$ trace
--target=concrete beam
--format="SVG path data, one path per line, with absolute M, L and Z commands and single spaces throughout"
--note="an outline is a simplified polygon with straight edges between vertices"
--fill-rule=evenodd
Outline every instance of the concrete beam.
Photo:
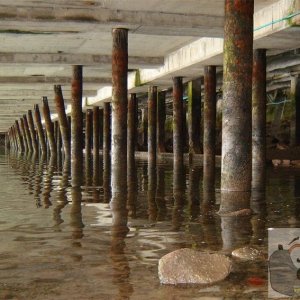
M 18 98 L 23 99 L 30 99 L 40 97 L 45 95 L 45 91 L 27 89 L 25 90 L 1 90 L 0 96 L 0 100 L 3 99 L 3 100 L 10 99 Z M 84 90 L 84 96 L 93 96 L 97 93 L 96 92 L 93 88 L 93 90 Z M 64 91 L 64 95 L 66 99 L 70 99 L 71 95 L 71 91 Z M 48 96 L 54 97 L 54 92 L 52 91 L 47 91 Z

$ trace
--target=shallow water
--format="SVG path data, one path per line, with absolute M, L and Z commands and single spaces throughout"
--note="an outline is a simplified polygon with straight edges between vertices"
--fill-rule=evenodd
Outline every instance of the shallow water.
M 241 246 L 252 245 L 261 250 L 267 255 L 267 227 L 300 227 L 300 171 L 268 169 L 266 196 L 259 194 L 253 195 L 250 205 L 255 214 L 244 217 L 220 217 L 217 213 L 220 201 L 220 177 L 217 169 L 216 193 L 203 193 L 202 188 L 203 175 L 200 167 L 185 168 L 182 173 L 173 172 L 173 164 L 159 164 L 156 169 L 148 168 L 146 161 L 136 161 L 122 180 L 127 183 L 127 193 L 122 190 L 114 193 L 111 189 L 111 169 L 106 169 L 102 173 L 103 165 L 93 174 L 91 166 L 83 171 L 84 183 L 80 189 L 71 188 L 69 166 L 62 167 L 62 163 L 39 161 L 33 157 L 1 152 L 0 159 L 0 200 L 1 204 L 0 217 L 0 299 L 217 299 L 225 297 L 229 299 L 262 299 L 267 297 L 267 261 L 243 262 L 233 258 L 234 267 L 232 272 L 226 280 L 210 286 L 181 286 L 177 287 L 160 285 L 157 272 L 158 260 L 166 253 L 184 247 L 194 248 L 200 251 L 230 254 L 232 250 Z M 265 280 L 263 284 L 257 285 L 251 283 L 251 277 L 258 277 Z

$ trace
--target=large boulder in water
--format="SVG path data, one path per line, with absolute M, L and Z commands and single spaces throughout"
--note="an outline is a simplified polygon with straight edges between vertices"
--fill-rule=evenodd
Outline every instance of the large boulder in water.
M 164 284 L 205 284 L 211 284 L 225 279 L 229 274 L 231 270 L 232 264 L 230 260 L 227 256 L 220 254 L 213 254 L 205 253 L 186 248 L 183 248 L 169 253 L 162 257 L 159 261 L 158 271 L 160 282 Z

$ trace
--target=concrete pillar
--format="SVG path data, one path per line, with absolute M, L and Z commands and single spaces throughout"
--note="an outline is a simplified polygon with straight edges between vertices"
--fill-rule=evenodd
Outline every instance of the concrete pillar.
M 205 66 L 204 71 L 204 86 L 205 90 L 204 105 L 204 119 L 203 150 L 204 157 L 203 160 L 203 188 L 206 190 L 214 190 L 215 176 L 215 148 L 216 114 L 216 66 Z
M 92 117 L 93 119 L 92 111 L 91 109 L 87 109 L 86 113 L 85 138 L 85 166 L 87 169 L 89 165 L 91 160 L 92 139 L 92 132 L 93 128 L 92 123 L 93 122 Z
M 166 105 L 165 101 L 166 97 L 166 91 L 162 91 L 158 93 L 157 102 L 157 149 L 159 153 L 162 153 L 166 151 L 165 146 L 165 131 L 166 111 Z
M 64 100 L 61 87 L 60 85 L 55 85 L 54 88 L 54 93 L 55 95 L 54 100 L 56 107 L 56 111 L 57 111 L 60 130 L 63 144 L 64 150 L 65 159 L 70 159 L 71 151 L 71 146 L 70 135 L 69 126 L 65 110 Z
M 51 156 L 55 157 L 57 156 L 57 152 L 55 140 L 54 129 L 54 125 L 51 119 L 50 111 L 47 97 L 43 97 L 43 112 L 45 124 L 45 126 L 47 134 L 47 138 L 50 149 Z
M 47 152 L 47 147 L 46 143 L 45 138 L 43 127 L 41 121 L 40 111 L 39 108 L 38 104 L 35 104 L 34 107 L 34 114 L 35 122 L 38 134 L 38 139 L 41 149 L 42 155 L 45 156 Z
M 55 136 L 57 151 L 57 160 L 59 166 L 62 159 L 62 137 L 60 128 L 59 123 L 59 121 L 55 121 L 54 124 L 55 132 Z M 70 159 L 70 157 L 68 158 L 64 157 L 67 159 Z
M 173 80 L 173 147 L 174 159 L 174 163 L 178 164 L 183 165 L 183 91 L 182 78 L 180 77 L 174 77 Z
M 82 90 L 83 86 L 82 77 L 82 66 L 77 65 L 72 67 L 72 86 L 71 109 L 71 137 L 72 141 L 71 145 L 71 165 L 72 187 L 77 187 L 81 186 L 83 180 L 82 176 L 78 176 L 78 174 L 81 174 L 83 167 L 83 125 L 82 102 Z
M 113 34 L 112 59 L 112 146 L 111 153 L 112 175 L 112 187 L 113 193 L 123 189 L 119 183 L 125 178 L 126 180 L 127 164 L 127 83 L 128 61 L 128 29 L 113 29 L 112 36 Z M 118 170 L 125 171 L 124 175 Z M 122 185 L 126 185 L 126 181 Z
M 136 110 L 137 102 L 136 93 L 131 93 L 128 102 L 128 119 L 127 124 L 128 128 L 127 145 L 127 157 L 128 161 L 133 161 L 135 156 L 135 150 L 137 135 L 137 121 Z
M 103 150 L 103 123 L 104 113 L 103 109 L 100 109 L 99 112 L 99 148 Z
M 156 117 L 157 119 L 157 87 L 155 86 L 150 86 L 148 90 L 148 160 L 150 164 L 156 165 L 156 161 L 157 131 L 157 127 L 156 129 L 157 122 Z
M 29 152 L 29 146 L 25 130 L 24 122 L 23 118 L 20 118 L 21 129 L 22 137 L 24 142 L 25 152 Z
M 28 143 L 29 151 L 32 152 L 33 152 L 33 145 L 30 133 L 28 122 L 26 114 L 24 114 L 23 117 L 25 131 L 26 137 Z
M 19 143 L 21 153 L 22 151 L 23 153 L 25 149 L 24 142 L 20 129 L 19 123 L 18 120 L 15 120 L 15 127 L 17 136 Z
M 142 143 L 143 149 L 146 149 L 147 151 L 148 144 L 147 146 L 148 140 L 148 113 L 147 108 L 144 108 L 140 110 L 142 115 L 141 114 L 142 134 Z
M 100 139 L 99 122 L 99 108 L 100 107 L 96 106 L 94 107 L 93 108 L 93 171 L 94 175 L 93 176 L 94 180 L 94 185 L 99 185 L 99 167 L 100 163 L 99 144 Z
M 103 120 L 103 156 L 104 166 L 104 170 L 108 170 L 109 166 L 110 162 L 109 164 L 110 158 L 109 160 L 110 155 L 111 141 L 111 125 L 110 127 L 111 119 L 111 110 L 110 103 L 104 103 L 103 106 L 103 115 L 104 113 Z
M 251 139 L 251 103 L 252 81 L 253 39 L 253 18 L 254 0 L 245 1 L 243 0 L 225 0 L 225 17 L 224 42 L 223 104 L 222 125 L 222 156 L 221 179 L 221 191 L 251 191 L 252 158 L 251 149 L 252 142 Z
M 34 125 L 32 111 L 30 110 L 28 110 L 28 123 L 30 131 L 31 138 L 32 142 L 33 148 L 34 153 L 37 155 L 39 151 L 38 146 L 37 140 L 36 137 L 36 133 Z
M 201 79 L 196 79 L 189 82 L 188 85 L 188 124 L 189 146 L 189 154 L 190 158 L 195 154 L 201 153 L 200 139 L 201 135 Z
M 253 77 L 252 100 L 252 189 L 259 190 L 264 190 L 266 181 L 266 99 L 266 49 L 256 49 L 253 54 Z
M 291 116 L 290 144 L 293 146 L 299 146 L 300 144 L 300 80 L 298 76 L 292 76 L 291 78 L 291 82 L 290 97 L 292 104 L 294 107 L 294 113 L 292 117 Z

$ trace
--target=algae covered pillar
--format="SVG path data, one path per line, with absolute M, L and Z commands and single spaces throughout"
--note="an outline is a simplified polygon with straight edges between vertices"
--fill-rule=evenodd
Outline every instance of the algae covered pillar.
M 239 191 L 243 192 L 251 190 L 252 156 L 251 117 L 252 68 L 253 52 L 253 18 L 254 0 L 225 0 L 224 52 L 223 95 L 222 130 L 222 156 L 221 179 L 221 191 Z
M 45 136 L 41 120 L 41 117 L 39 107 L 37 103 L 35 106 L 34 104 L 34 114 L 35 122 L 37 130 L 39 143 L 41 148 L 42 155 L 45 156 L 47 153 L 47 147 L 45 139 Z
M 156 123 L 157 113 L 157 87 L 155 86 L 150 86 L 148 89 L 148 161 L 155 166 L 156 164 L 156 153 L 157 139 L 156 141 L 157 133 Z
M 215 141 L 216 119 L 216 66 L 205 66 L 204 71 L 204 87 L 205 91 L 204 104 L 204 120 L 203 124 L 204 129 L 203 138 L 203 155 L 204 153 L 203 162 L 203 187 L 206 191 L 210 190 L 214 190 L 215 174 Z
M 162 91 L 158 93 L 157 100 L 157 149 L 159 153 L 162 153 L 166 151 L 165 144 L 165 131 L 166 111 L 166 91 Z
M 266 49 L 258 49 L 254 50 L 253 57 L 253 77 L 252 100 L 252 188 L 256 190 L 262 190 L 265 188 L 266 178 Z
M 128 161 L 133 161 L 135 156 L 135 150 L 137 135 L 137 118 L 136 113 L 137 101 L 136 94 L 132 93 L 128 99 L 128 126 L 127 147 L 127 153 Z
M 112 140 L 111 147 L 112 145 L 111 153 L 112 175 L 112 191 L 117 192 L 122 189 L 119 185 L 119 181 L 127 177 L 122 173 L 124 170 L 126 175 L 127 163 L 127 83 L 128 61 L 128 29 L 117 28 L 112 31 L 113 40 L 112 51 Z M 126 185 L 126 179 L 124 183 Z
M 189 82 L 188 85 L 188 123 L 189 145 L 189 154 L 190 158 L 193 154 L 197 154 L 201 152 L 200 146 L 201 126 L 201 79 L 196 79 Z
M 78 65 L 72 66 L 72 72 L 71 95 L 71 137 L 72 141 L 71 146 L 71 169 L 72 183 L 72 187 L 77 187 L 81 186 L 82 182 L 82 176 L 83 162 L 83 124 L 82 101 L 82 90 L 83 86 L 82 77 L 82 66 Z
M 183 90 L 182 77 L 174 77 L 173 80 L 173 146 L 174 160 L 174 164 L 184 165 L 183 164 L 183 142 L 184 144 L 183 137 Z
M 299 75 L 297 76 L 293 76 L 292 75 L 291 80 L 290 99 L 294 108 L 294 114 L 293 114 L 291 122 L 290 143 L 292 146 L 299 146 L 300 144 L 300 82 Z

